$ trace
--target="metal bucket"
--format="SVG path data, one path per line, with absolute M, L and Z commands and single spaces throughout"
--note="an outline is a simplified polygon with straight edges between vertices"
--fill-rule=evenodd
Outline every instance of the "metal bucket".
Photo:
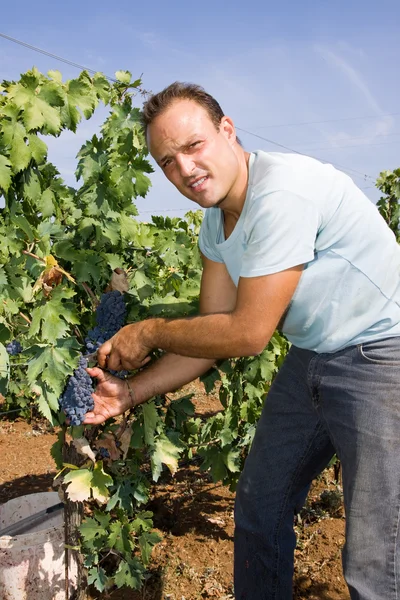
M 68 575 L 68 592 L 66 592 L 65 569 L 64 524 L 63 511 L 50 516 L 44 521 L 31 528 L 29 532 L 13 536 L 0 536 L 0 600 L 67 600 L 76 585 L 77 570 L 75 564 L 69 564 Z M 43 492 L 28 495 L 13 499 L 0 506 L 0 530 L 59 502 L 59 498 L 57 492 Z

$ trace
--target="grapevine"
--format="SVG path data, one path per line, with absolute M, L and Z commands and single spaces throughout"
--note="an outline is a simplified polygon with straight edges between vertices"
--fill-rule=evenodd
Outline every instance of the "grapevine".
M 157 315 L 173 318 L 197 313 L 201 271 L 197 239 L 202 217 L 201 211 L 187 213 L 184 219 L 154 216 L 148 224 L 136 220 L 136 199 L 147 194 L 151 171 L 139 113 L 132 100 L 140 84 L 127 71 L 116 72 L 116 81 L 111 86 L 103 74 L 82 72 L 76 79 L 65 81 L 57 70 L 44 75 L 34 68 L 16 81 L 4 81 L 0 87 L 0 216 L 0 383 L 5 402 L 25 406 L 32 401 L 50 424 L 62 425 L 60 439 L 52 451 L 69 502 L 84 502 L 88 509 L 80 530 L 80 546 L 88 571 L 88 582 L 101 591 L 114 585 L 141 588 L 151 549 L 158 540 L 152 529 L 152 515 L 146 510 L 152 478 L 156 482 L 166 467 L 174 475 L 181 457 L 197 454 L 215 479 L 234 485 L 249 447 L 262 400 L 287 346 L 278 336 L 261 358 L 223 362 L 203 379 L 208 390 L 221 378 L 220 395 L 225 412 L 208 420 L 193 418 L 194 406 L 186 396 L 171 403 L 161 396 L 137 408 L 129 420 L 110 420 L 98 428 L 75 427 L 90 408 L 91 383 L 82 354 L 94 351 L 124 324 Z M 76 189 L 65 184 L 55 166 L 47 158 L 47 136 L 59 137 L 63 130 L 75 132 L 82 118 L 90 118 L 101 101 L 109 108 L 109 115 L 98 134 L 87 141 L 78 153 Z M 115 291 L 103 293 L 117 268 L 131 271 L 125 294 Z M 23 342 L 24 362 L 10 361 L 7 347 L 16 337 Z M 61 452 L 75 445 L 88 453 L 70 470 L 72 461 Z M 93 325 L 92 301 L 101 299 Z M 71 446 L 66 443 L 66 430 L 74 438 Z M 64 410 L 70 415 L 69 426 L 65 423 Z M 109 565 L 106 556 L 116 558 Z

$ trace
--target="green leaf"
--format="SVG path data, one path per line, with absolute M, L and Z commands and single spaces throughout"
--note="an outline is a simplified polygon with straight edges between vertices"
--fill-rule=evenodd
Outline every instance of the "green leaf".
M 137 225 L 135 220 L 125 214 L 121 213 L 119 221 L 120 223 L 120 234 L 123 239 L 127 242 L 131 241 L 135 243 L 137 229 Z
M 49 70 L 47 73 L 50 78 L 60 83 L 62 83 L 62 75 L 60 71 L 56 70 Z
M 108 579 L 108 578 L 104 569 L 100 567 L 94 567 L 89 568 L 87 580 L 89 585 L 94 585 L 96 589 L 100 592 L 104 592 Z
M 11 147 L 10 152 L 10 159 L 14 173 L 18 173 L 27 168 L 32 156 L 32 149 L 25 143 L 26 132 L 24 127 L 20 123 L 15 123 L 13 127 L 12 136 L 10 143 Z M 3 130 L 6 134 L 6 124 L 3 124 Z
M 122 524 L 121 522 L 115 521 L 110 526 L 110 534 L 108 538 L 108 541 L 110 548 L 114 548 L 122 554 L 130 554 L 134 547 L 134 545 L 131 539 L 129 526 L 126 524 Z
M 0 288 L 3 286 L 7 285 L 8 282 L 7 275 L 3 266 L 0 265 Z
M 56 442 L 54 442 L 50 450 L 50 453 L 55 462 L 57 469 L 61 469 L 63 465 L 63 450 L 64 440 L 65 434 L 61 429 L 58 433 Z
M 26 182 L 23 187 L 23 192 L 25 197 L 35 202 L 40 198 L 41 194 L 41 187 L 37 173 L 33 169 L 29 169 L 25 174 Z
M 142 560 L 144 565 L 148 564 L 150 560 L 152 550 L 155 544 L 159 543 L 162 539 L 157 533 L 153 532 L 145 532 L 140 535 L 138 540 L 141 553 Z
M 42 193 L 40 201 L 37 204 L 38 209 L 42 214 L 43 218 L 51 217 L 54 213 L 55 201 L 55 196 L 53 192 L 49 187 Z
M 33 160 L 38 164 L 36 165 L 41 165 L 44 161 L 47 155 L 48 149 L 46 143 L 42 140 L 35 134 L 28 134 L 29 145 L 29 149 L 30 148 Z
M 233 473 L 240 472 L 241 468 L 240 463 L 240 451 L 234 448 L 228 449 L 223 449 L 223 459 L 226 466 L 229 471 Z
M 109 492 L 107 488 L 113 484 L 113 480 L 111 476 L 105 473 L 103 469 L 103 465 L 102 461 L 98 461 L 95 465 L 92 478 L 92 490 L 93 498 L 101 502 L 106 502 L 109 496 Z
M 37 96 L 36 98 L 32 98 L 31 102 L 25 105 L 24 109 L 23 120 L 26 128 L 28 132 L 40 129 L 42 129 L 47 133 L 55 135 L 60 132 L 61 126 L 61 119 L 59 111 L 51 106 L 44 100 Z
M 152 522 L 153 513 L 150 511 L 143 511 L 138 513 L 135 519 L 132 524 L 134 530 L 138 533 L 142 531 L 146 531 L 150 530 L 153 526 L 153 520 Z
M 142 584 L 144 575 L 143 568 L 137 560 L 134 558 L 128 562 L 122 559 L 115 575 L 115 583 L 118 587 L 122 587 L 125 585 L 137 590 L 140 589 Z
M 9 356 L 4 345 L 0 342 L 0 393 L 5 396 L 7 392 L 8 388 L 8 384 L 10 372 Z
M 123 480 L 125 481 L 119 482 L 114 493 L 110 498 L 107 504 L 107 511 L 110 511 L 118 505 L 129 513 L 131 509 L 132 505 L 133 491 L 133 483 L 129 480 Z
M 55 343 L 59 339 L 67 336 L 69 329 L 69 323 L 76 324 L 80 322 L 77 315 L 75 306 L 71 304 L 63 303 L 59 295 L 55 295 L 41 305 L 37 306 L 32 312 L 32 322 L 29 331 L 30 336 L 37 336 L 41 330 L 42 339 L 51 343 Z
M 115 76 L 117 80 L 125 84 L 130 84 L 132 76 L 132 74 L 128 71 L 127 71 L 120 70 L 115 72 Z
M 68 101 L 70 105 L 78 107 L 87 119 L 92 115 L 97 103 L 97 99 L 92 86 L 89 84 L 88 80 L 83 80 L 82 75 L 77 79 L 73 79 L 68 82 L 67 87 Z
M 100 265 L 103 261 L 102 257 L 93 251 L 85 251 L 79 253 L 79 258 L 77 257 L 73 267 L 73 272 L 79 282 L 90 282 L 91 280 L 96 283 L 101 279 L 101 269 Z
M 34 355 L 28 362 L 27 375 L 28 383 L 31 385 L 35 383 L 40 376 L 56 393 L 61 394 L 65 384 L 65 377 L 70 374 L 77 365 L 77 361 L 79 346 L 74 338 L 66 338 L 68 339 L 58 340 L 56 345 L 38 345 L 33 347 Z
M 135 191 L 137 196 L 145 197 L 151 185 L 151 180 L 145 175 L 139 171 L 135 171 Z
M 154 402 L 149 402 L 142 404 L 142 407 L 144 419 L 144 431 L 145 443 L 151 446 L 154 446 L 154 439 L 157 425 L 159 418 Z
M 110 516 L 102 514 L 103 520 L 99 519 L 98 511 L 96 511 L 95 516 L 96 518 L 89 517 L 85 519 L 79 527 L 80 532 L 85 543 L 101 538 L 105 537 L 107 534 L 107 530 L 110 520 Z
M 0 188 L 5 192 L 7 192 L 11 184 L 12 178 L 11 167 L 11 163 L 9 159 L 2 155 L 0 155 Z
M 35 234 L 27 218 L 24 216 L 20 214 L 21 215 L 13 215 L 11 218 L 11 222 L 18 227 L 25 233 L 27 237 L 30 242 L 34 240 L 35 238 Z
M 160 435 L 160 436 L 155 443 L 154 450 L 151 456 L 151 461 L 153 480 L 157 482 L 162 470 L 162 464 L 165 464 L 169 469 L 172 475 L 176 473 L 178 466 L 178 460 L 181 449 L 172 442 L 169 438 L 164 435 Z

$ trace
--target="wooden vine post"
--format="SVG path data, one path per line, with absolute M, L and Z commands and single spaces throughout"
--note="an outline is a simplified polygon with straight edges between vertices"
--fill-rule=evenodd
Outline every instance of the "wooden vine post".
M 84 557 L 80 550 L 80 540 L 79 527 L 82 523 L 84 511 L 84 506 L 82 502 L 73 502 L 68 499 L 68 495 L 65 491 L 65 486 L 63 486 L 65 508 L 64 509 L 65 554 L 65 580 L 66 600 L 87 600 L 87 572 L 84 566 Z M 65 442 L 63 446 L 63 462 L 75 465 L 79 467 L 82 462 L 82 455 L 79 455 L 72 443 Z M 70 571 L 73 564 L 76 564 L 77 572 L 76 586 L 71 586 L 70 581 Z

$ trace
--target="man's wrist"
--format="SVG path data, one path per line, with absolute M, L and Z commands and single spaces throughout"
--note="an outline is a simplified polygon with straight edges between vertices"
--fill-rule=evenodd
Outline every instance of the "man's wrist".
M 127 378 L 125 381 L 127 385 L 130 403 L 131 408 L 133 407 L 137 404 L 136 399 L 136 395 L 131 384 L 130 380 Z

